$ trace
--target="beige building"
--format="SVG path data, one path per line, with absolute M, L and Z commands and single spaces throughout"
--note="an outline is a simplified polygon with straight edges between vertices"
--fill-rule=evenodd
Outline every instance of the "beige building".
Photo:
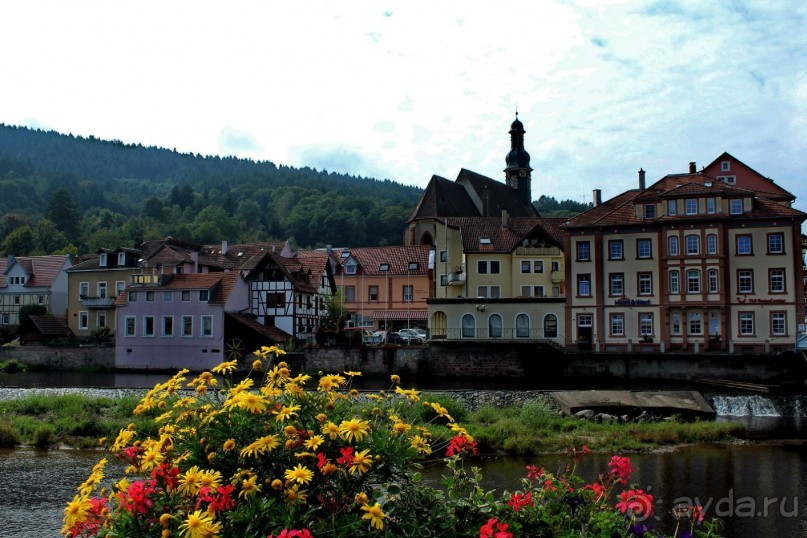
M 800 228 L 807 215 L 791 207 L 794 196 L 726 152 L 699 173 L 692 162 L 688 173 L 668 175 L 646 188 L 644 170 L 639 172 L 639 188 L 627 191 L 601 204 L 595 190 L 595 207 L 566 223 L 566 271 L 569 284 L 566 314 L 570 349 L 609 351 L 703 351 L 750 352 L 775 351 L 793 348 L 804 313 L 804 288 Z

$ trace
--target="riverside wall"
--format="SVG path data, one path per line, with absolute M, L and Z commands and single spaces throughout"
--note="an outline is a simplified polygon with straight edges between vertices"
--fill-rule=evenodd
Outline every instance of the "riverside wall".
M 102 348 L 85 348 L 77 347 L 63 348 L 51 347 L 35 344 L 26 344 L 22 346 L 0 346 L 0 361 L 9 361 L 14 359 L 20 362 L 34 367 L 58 370 L 78 370 L 84 368 L 104 368 L 113 369 L 115 366 L 114 347 Z

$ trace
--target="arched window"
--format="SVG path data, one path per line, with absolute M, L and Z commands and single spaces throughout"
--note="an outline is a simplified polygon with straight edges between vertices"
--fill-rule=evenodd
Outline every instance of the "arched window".
M 447 315 L 442 311 L 435 311 L 432 316 L 432 322 L 430 327 L 432 336 L 440 336 L 445 337 L 446 333 L 447 325 Z
M 502 317 L 498 314 L 494 314 L 489 317 L 489 338 L 501 338 L 503 331 Z
M 516 318 L 516 338 L 525 338 L 529 337 L 530 331 L 530 320 L 528 315 L 521 313 Z
M 469 314 L 465 314 L 462 318 L 462 325 L 461 334 L 462 338 L 475 338 L 475 319 L 473 315 Z
M 544 338 L 556 338 L 558 335 L 557 316 L 553 314 L 547 314 L 544 318 Z
M 430 234 L 428 231 L 423 233 L 421 237 L 420 242 L 419 244 L 424 245 L 433 245 L 434 243 L 431 233 Z
M 668 239 L 668 248 L 670 256 L 679 256 L 679 245 L 677 236 L 670 236 Z

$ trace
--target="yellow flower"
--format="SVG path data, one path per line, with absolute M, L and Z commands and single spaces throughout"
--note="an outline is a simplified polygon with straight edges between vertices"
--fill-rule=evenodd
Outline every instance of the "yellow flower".
M 223 450 L 224 452 L 228 452 L 232 450 L 236 447 L 236 443 L 234 439 L 227 439 L 223 445 Z
M 171 514 L 167 513 L 165 513 L 160 516 L 159 521 L 160 526 L 165 527 L 169 525 L 172 518 Z
M 362 373 L 358 371 L 344 371 L 343 373 L 349 377 L 360 376 L 362 375 Z
M 271 487 L 276 490 L 280 491 L 283 487 L 283 483 L 284 482 L 279 479 L 274 479 L 271 483 Z
M 284 475 L 285 479 L 296 482 L 300 484 L 305 484 L 311 481 L 313 477 L 313 472 L 302 465 L 299 464 L 292 469 L 285 471 Z
M 272 412 L 276 415 L 275 420 L 280 422 L 284 421 L 288 418 L 290 418 L 295 415 L 298 410 L 300 409 L 300 405 L 292 405 L 288 406 L 284 406 L 279 410 Z
M 404 423 L 399 421 L 394 424 L 392 430 L 395 435 L 399 435 L 404 433 L 411 429 L 411 425 Z
M 207 487 L 214 491 L 221 485 L 222 475 L 219 471 L 215 470 L 205 470 L 200 472 L 200 476 L 199 481 L 200 487 Z
M 162 450 L 162 445 L 159 443 L 152 443 L 143 454 L 140 461 L 141 468 L 144 470 L 150 470 L 163 461 L 164 457 Z
M 297 435 L 297 428 L 292 425 L 288 425 L 284 427 L 283 431 L 285 436 L 290 437 L 296 437 Z
M 210 538 L 213 534 L 214 522 L 212 518 L 206 511 L 198 510 L 188 515 L 187 519 L 181 524 L 179 529 L 183 534 L 183 538 Z
M 224 362 L 211 369 L 215 373 L 222 374 L 226 374 L 234 371 L 237 367 L 237 360 L 233 360 L 231 361 Z
M 315 418 L 318 422 L 323 423 L 327 420 L 327 415 L 324 413 L 318 413 Z
M 354 398 L 359 396 L 359 391 L 355 389 L 351 389 L 349 392 L 350 396 Z
M 328 435 L 332 440 L 337 438 L 339 434 L 339 426 L 338 426 L 332 422 L 328 422 L 322 426 L 322 433 Z
M 354 456 L 353 463 L 351 464 L 350 473 L 355 475 L 358 471 L 359 476 L 363 474 L 368 470 L 372 463 L 372 457 L 368 454 L 369 450 L 366 449 L 355 453 Z
M 207 393 L 208 387 L 205 385 L 199 385 L 195 388 L 195 392 L 199 395 L 201 396 Z
M 352 419 L 347 421 L 343 421 L 338 428 L 339 435 L 344 439 L 350 442 L 356 441 L 356 442 L 360 441 L 370 433 L 370 425 L 368 421 L 362 421 L 358 419 Z
M 332 474 L 338 470 L 338 467 L 334 464 L 330 462 L 329 462 L 322 466 L 320 470 L 323 475 L 328 476 Z
M 64 511 L 64 527 L 68 529 L 79 523 L 85 521 L 88 513 L 92 506 L 89 498 L 76 495 L 72 501 L 68 503 Z
M 268 403 L 264 397 L 255 393 L 246 391 L 242 391 L 233 397 L 233 401 L 236 406 L 252 413 L 259 413 L 264 411 L 267 407 Z
M 409 397 L 410 402 L 418 402 L 420 399 L 419 395 L 420 393 L 414 389 L 402 389 L 399 385 L 395 389 L 395 393 Z
M 261 370 L 262 368 L 262 361 L 258 359 L 252 362 L 252 369 L 257 370 Z
M 293 485 L 292 487 L 285 490 L 284 493 L 284 499 L 286 503 L 291 504 L 305 504 L 307 499 L 305 490 L 301 490 L 298 485 Z
M 400 384 L 400 377 L 397 375 L 394 374 L 390 376 L 391 382 L 397 385 L 398 384 Z
M 453 422 L 453 418 L 449 415 L 447 410 L 442 406 L 438 403 L 430 403 L 431 408 L 440 416 L 447 418 L 451 422 Z
M 370 521 L 371 527 L 375 528 L 379 530 L 383 529 L 383 520 L 386 516 L 381 509 L 378 503 L 374 504 L 376 505 L 371 506 L 368 504 L 366 504 L 360 508 L 366 512 L 362 517 L 362 519 L 366 519 Z
M 178 490 L 180 494 L 191 496 L 194 495 L 199 491 L 202 474 L 198 466 L 193 466 L 185 473 L 180 475 L 179 480 L 179 485 Z
M 279 438 L 275 435 L 269 435 L 258 439 L 240 451 L 241 457 L 248 456 L 258 456 L 266 452 L 270 452 L 279 445 Z
M 369 500 L 366 494 L 362 492 L 361 492 L 357 494 L 356 495 L 354 501 L 359 504 L 365 505 L 369 503 Z
M 415 449 L 418 453 L 425 454 L 431 454 L 432 450 L 428 442 L 419 435 L 416 435 L 412 438 L 410 446 Z
M 321 444 L 325 441 L 324 437 L 321 435 L 315 435 L 308 439 L 304 442 L 304 446 L 308 449 L 316 451 Z
M 261 487 L 257 483 L 258 475 L 254 475 L 249 478 L 242 481 L 241 484 L 241 490 L 239 493 L 239 497 L 248 497 L 256 493 L 261 491 Z

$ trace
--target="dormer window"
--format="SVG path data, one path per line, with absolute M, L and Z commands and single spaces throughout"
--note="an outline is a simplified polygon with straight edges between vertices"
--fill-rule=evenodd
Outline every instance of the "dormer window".
M 107 254 L 105 253 L 101 253 L 99 259 L 99 266 L 102 267 L 106 267 L 107 265 Z
M 408 265 L 408 270 L 417 270 L 419 266 L 418 262 L 409 262 Z
M 655 204 L 646 204 L 644 207 L 644 218 L 649 219 L 655 218 L 656 214 L 656 208 Z
M 734 215 L 735 214 L 742 214 L 743 210 L 743 199 L 730 199 L 730 213 Z
M 119 266 L 125 266 L 126 264 L 126 255 L 124 252 L 120 252 L 119 254 L 118 252 L 118 262 L 117 262 Z
M 349 263 L 344 266 L 345 270 L 345 274 L 352 275 L 356 274 L 357 266 L 355 263 Z
M 685 202 L 685 213 L 688 215 L 692 215 L 697 214 L 698 204 L 696 199 L 686 199 Z
M 491 244 L 491 238 L 488 236 L 481 236 L 479 242 L 480 240 L 480 244 L 487 245 Z
M 389 271 L 390 265 L 391 264 L 384 262 L 386 263 L 381 263 L 379 266 L 379 271 L 384 272 L 385 272 Z
M 668 215 L 673 216 L 677 214 L 677 211 L 676 200 L 668 200 Z

